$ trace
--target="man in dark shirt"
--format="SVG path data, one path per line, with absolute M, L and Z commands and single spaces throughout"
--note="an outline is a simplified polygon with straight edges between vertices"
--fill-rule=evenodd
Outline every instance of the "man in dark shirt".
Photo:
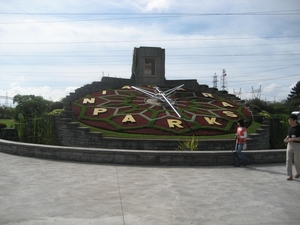
M 294 178 L 299 178 L 300 176 L 300 126 L 297 122 L 297 115 L 293 114 L 291 114 L 288 119 L 290 126 L 288 130 L 288 134 L 284 141 L 288 143 L 287 146 L 286 161 L 286 165 L 287 173 L 288 177 L 287 180 L 293 180 L 292 163 L 294 159 L 294 161 L 296 172 L 297 172 Z

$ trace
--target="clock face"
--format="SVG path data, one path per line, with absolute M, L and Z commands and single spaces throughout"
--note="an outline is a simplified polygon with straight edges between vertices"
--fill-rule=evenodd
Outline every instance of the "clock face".
M 196 91 L 181 88 L 167 97 L 169 102 L 174 107 L 181 117 L 179 117 L 170 105 L 137 91 L 128 85 L 118 89 L 111 89 L 103 90 L 84 96 L 73 102 L 72 107 L 73 114 L 78 121 L 90 126 L 111 131 L 135 134 L 162 135 L 186 135 L 207 136 L 231 133 L 236 132 L 236 121 L 240 118 L 244 119 L 246 125 L 250 125 L 252 120 L 251 113 L 244 107 L 236 103 L 212 94 L 203 92 L 194 92 Z M 143 86 L 142 89 L 150 92 L 155 93 L 155 88 L 148 86 Z M 164 92 L 164 87 L 160 89 Z

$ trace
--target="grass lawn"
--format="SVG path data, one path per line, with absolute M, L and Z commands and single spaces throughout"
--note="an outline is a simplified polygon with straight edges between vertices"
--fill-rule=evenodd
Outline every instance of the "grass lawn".
M 2 123 L 7 124 L 5 125 L 9 128 L 13 128 L 14 126 L 14 120 L 12 119 L 0 119 L 0 123 Z

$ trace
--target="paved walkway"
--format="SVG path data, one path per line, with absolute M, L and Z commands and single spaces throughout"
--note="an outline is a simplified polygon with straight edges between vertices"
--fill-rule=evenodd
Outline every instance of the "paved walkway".
M 188 224 L 211 225 L 300 225 L 300 179 L 286 182 L 285 164 L 257 165 L 250 165 L 246 167 L 236 168 L 230 166 L 208 167 L 162 167 L 140 166 L 107 165 L 56 161 L 24 157 L 0 153 L 0 225 L 122 225 L 184 225 Z

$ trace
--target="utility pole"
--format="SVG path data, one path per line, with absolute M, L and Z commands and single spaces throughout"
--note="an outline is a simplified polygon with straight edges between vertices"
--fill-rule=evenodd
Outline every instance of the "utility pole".
M 5 99 L 5 106 L 8 106 L 8 100 L 13 100 L 13 97 L 9 97 L 7 92 L 6 91 L 6 96 L 0 96 L 0 99 Z
M 235 95 L 241 99 L 241 93 L 242 95 L 241 89 L 241 87 L 239 91 L 240 92 L 236 92 L 234 88 L 233 91 L 234 95 Z
M 255 98 L 260 99 L 261 95 L 261 91 L 262 93 L 261 88 L 261 84 L 259 88 L 259 89 L 254 90 L 252 85 L 252 98 L 255 99 Z
M 226 77 L 227 75 L 225 69 L 223 69 L 223 72 L 221 78 L 221 90 L 227 90 L 227 81 Z
M 213 87 L 217 89 L 218 87 L 218 78 L 216 72 L 213 77 Z

